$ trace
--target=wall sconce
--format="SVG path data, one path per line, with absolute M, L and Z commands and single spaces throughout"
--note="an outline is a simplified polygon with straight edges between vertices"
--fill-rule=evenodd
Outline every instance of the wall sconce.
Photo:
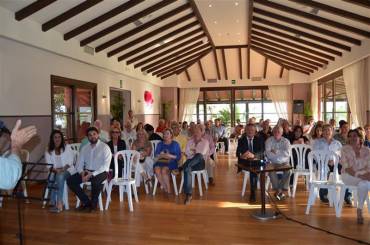
M 102 95 L 102 100 L 104 100 L 108 97 L 106 95 Z

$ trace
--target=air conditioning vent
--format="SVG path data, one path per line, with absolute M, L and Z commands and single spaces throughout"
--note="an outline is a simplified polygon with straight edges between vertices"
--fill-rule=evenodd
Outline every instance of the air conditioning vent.
M 252 77 L 251 80 L 254 81 L 261 81 L 262 79 L 262 77 Z
M 217 79 L 207 79 L 207 82 L 210 83 L 217 83 Z
M 94 48 L 90 46 L 84 46 L 84 52 L 88 54 L 93 55 L 95 54 Z

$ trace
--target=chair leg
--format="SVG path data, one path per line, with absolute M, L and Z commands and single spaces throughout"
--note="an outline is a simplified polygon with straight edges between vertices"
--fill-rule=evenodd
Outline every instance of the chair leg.
M 249 173 L 248 172 L 244 172 L 243 183 L 242 187 L 242 191 L 241 196 L 244 197 L 246 189 L 249 176 Z
M 204 182 L 205 186 L 205 189 L 208 190 L 208 176 L 206 171 L 202 172 L 201 174 L 203 177 Z
M 123 186 L 121 185 L 119 185 L 119 201 L 122 202 L 123 202 L 123 194 L 124 196 L 123 191 Z
M 131 188 L 129 185 L 127 189 L 126 187 L 128 200 L 129 208 L 130 212 L 133 212 L 133 206 L 132 197 Z
M 181 180 L 179 190 L 179 194 L 181 194 L 183 190 L 184 177 L 184 173 L 182 171 L 181 174 Z
M 106 201 L 105 210 L 108 210 L 110 202 L 111 202 L 111 193 L 113 185 L 113 184 L 114 183 L 110 182 L 107 189 L 107 197 Z
M 340 187 L 340 194 L 338 202 L 338 206 L 336 214 L 336 217 L 340 217 L 342 212 L 343 203 L 345 194 L 345 189 L 344 187 Z
M 156 193 L 157 186 L 158 184 L 158 180 L 156 176 L 155 175 L 155 179 L 153 191 L 153 197 Z
M 195 175 L 196 174 L 192 173 L 192 188 L 194 188 L 195 184 Z
M 44 199 L 47 199 L 49 194 L 49 190 L 50 191 L 48 187 L 47 187 L 45 191 L 43 205 L 42 203 L 42 208 L 45 208 L 47 201 Z
M 201 179 L 201 173 L 197 173 L 197 177 L 199 192 L 200 196 L 203 196 L 202 186 Z
M 358 194 L 357 189 L 352 189 L 352 193 L 354 206 L 356 209 L 358 206 Z
M 173 183 L 174 192 L 177 197 L 178 195 L 178 191 L 177 187 L 176 176 L 172 174 L 171 175 Z
M 137 203 L 139 202 L 137 193 L 137 189 L 135 183 L 131 185 L 132 187 L 135 200 L 136 204 Z
M 307 203 L 306 211 L 305 214 L 308 215 L 310 211 L 310 209 L 314 202 L 316 197 L 316 191 L 315 191 L 316 189 L 312 184 L 310 188 L 309 197 Z
M 100 211 L 104 211 L 103 203 L 102 196 L 102 191 L 99 195 L 98 199 L 99 205 L 99 207 Z
M 293 180 L 293 184 L 292 197 L 294 198 L 296 193 L 296 189 L 297 187 L 299 174 L 297 173 L 295 173 L 294 176 Z
M 149 194 L 148 184 L 147 183 L 146 184 L 144 180 L 144 186 L 146 194 Z
M 69 202 L 68 191 L 68 187 L 66 183 L 65 182 L 64 186 L 63 201 L 65 209 L 65 210 L 69 210 Z

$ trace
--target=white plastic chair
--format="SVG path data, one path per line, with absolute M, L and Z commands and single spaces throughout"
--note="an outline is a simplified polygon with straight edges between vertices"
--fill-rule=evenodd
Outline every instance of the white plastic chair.
M 190 172 L 192 173 L 192 188 L 196 187 L 195 186 L 195 176 L 197 177 L 198 187 L 199 192 L 200 196 L 203 196 L 202 183 L 202 179 L 203 179 L 206 191 L 207 189 L 208 191 L 208 177 L 207 170 L 205 169 L 201 170 L 195 171 Z M 184 174 L 182 171 L 182 177 L 180 185 L 179 193 L 182 193 L 184 181 Z
M 307 184 L 307 178 L 310 174 L 310 170 L 306 168 L 306 161 L 305 161 L 307 153 L 308 150 L 312 150 L 310 146 L 305 144 L 295 144 L 293 145 L 292 145 L 290 157 L 291 163 L 293 168 L 292 173 L 294 174 L 293 183 L 292 197 L 294 198 L 295 197 L 298 180 L 299 176 L 305 176 L 306 178 L 306 183 L 307 189 L 308 191 L 309 187 Z M 294 167 L 294 163 L 293 152 L 295 152 L 297 157 L 297 163 L 296 167 Z
M 175 195 L 178 196 L 178 192 L 176 178 L 176 174 L 175 176 L 172 172 L 171 175 L 171 177 L 173 182 L 173 186 Z M 156 176 L 157 175 L 153 175 L 155 176 L 155 179 L 153 191 L 153 197 L 156 193 L 157 186 L 158 184 L 158 180 Z
M 119 186 L 119 199 L 121 203 L 123 200 L 123 192 L 127 192 L 129 207 L 130 212 L 133 212 L 132 192 L 131 189 L 132 188 L 134 194 L 135 200 L 138 204 L 138 199 L 136 187 L 135 182 L 135 178 L 132 178 L 132 165 L 135 157 L 139 162 L 140 154 L 138 151 L 128 150 L 124 150 L 122 151 L 118 151 L 114 156 L 115 171 L 115 175 L 113 179 L 109 182 L 107 190 L 107 197 L 105 209 L 108 210 L 111 199 L 111 192 L 114 184 L 115 185 Z M 122 177 L 118 177 L 118 157 L 122 155 L 123 161 Z M 122 188 L 125 187 L 125 191 L 124 188 Z
M 104 180 L 102 183 L 104 186 L 102 191 L 99 195 L 98 198 L 98 203 L 100 211 L 104 211 L 102 196 L 102 193 L 106 188 L 107 182 L 107 180 Z M 87 182 L 85 182 L 80 184 L 81 188 L 84 188 L 84 186 L 91 187 L 91 182 L 89 181 Z M 76 202 L 76 207 L 77 209 L 80 205 L 80 201 L 78 197 L 76 196 L 77 201 Z
M 68 187 L 66 182 L 66 180 L 64 184 L 63 199 L 63 205 L 65 210 L 69 210 L 69 204 Z M 48 198 L 50 190 L 48 187 L 47 187 L 45 191 L 44 198 L 44 200 Z M 43 207 L 42 205 L 43 209 L 46 205 L 46 201 L 43 201 Z
M 311 151 L 308 156 L 309 164 L 310 178 L 309 182 L 310 188 L 306 211 L 305 213 L 308 215 L 311 207 L 314 203 L 318 195 L 317 194 L 320 189 L 328 189 L 328 196 L 330 207 L 334 206 L 336 214 L 336 216 L 338 212 L 337 197 L 337 190 L 336 192 L 337 183 L 336 183 L 338 163 L 338 157 L 333 152 L 321 151 Z M 334 171 L 333 169 L 334 177 L 334 181 L 329 181 L 328 178 L 329 172 L 329 168 L 328 164 L 331 159 L 334 163 Z M 317 165 L 317 173 L 315 173 L 313 162 L 314 158 Z
M 81 143 L 71 143 L 73 144 L 69 144 L 72 150 L 76 152 L 79 152 L 80 150 Z
M 347 185 L 345 184 L 339 179 L 339 180 L 337 183 L 340 189 L 339 194 L 338 204 L 338 208 L 336 213 L 336 217 L 341 217 L 342 209 L 345 196 L 346 189 L 347 189 L 351 190 L 353 198 L 354 207 L 357 207 L 358 205 L 358 187 L 356 186 Z M 370 200 L 368 195 L 367 198 L 365 201 L 367 204 L 369 214 L 370 212 Z
M 163 141 L 160 140 L 154 140 L 150 141 L 152 145 L 151 157 L 154 161 L 155 153 L 156 149 L 159 143 Z
M 225 154 L 225 146 L 224 142 L 217 142 L 216 146 L 217 148 L 215 149 L 218 149 L 220 153 Z

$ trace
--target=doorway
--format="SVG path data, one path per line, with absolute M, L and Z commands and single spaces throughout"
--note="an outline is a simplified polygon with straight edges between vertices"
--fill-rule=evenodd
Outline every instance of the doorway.
M 125 122 L 128 112 L 131 108 L 131 91 L 127 90 L 120 89 L 114 88 L 110 88 L 110 113 L 112 118 L 116 118 L 120 120 L 122 126 L 123 126 L 123 122 Z

